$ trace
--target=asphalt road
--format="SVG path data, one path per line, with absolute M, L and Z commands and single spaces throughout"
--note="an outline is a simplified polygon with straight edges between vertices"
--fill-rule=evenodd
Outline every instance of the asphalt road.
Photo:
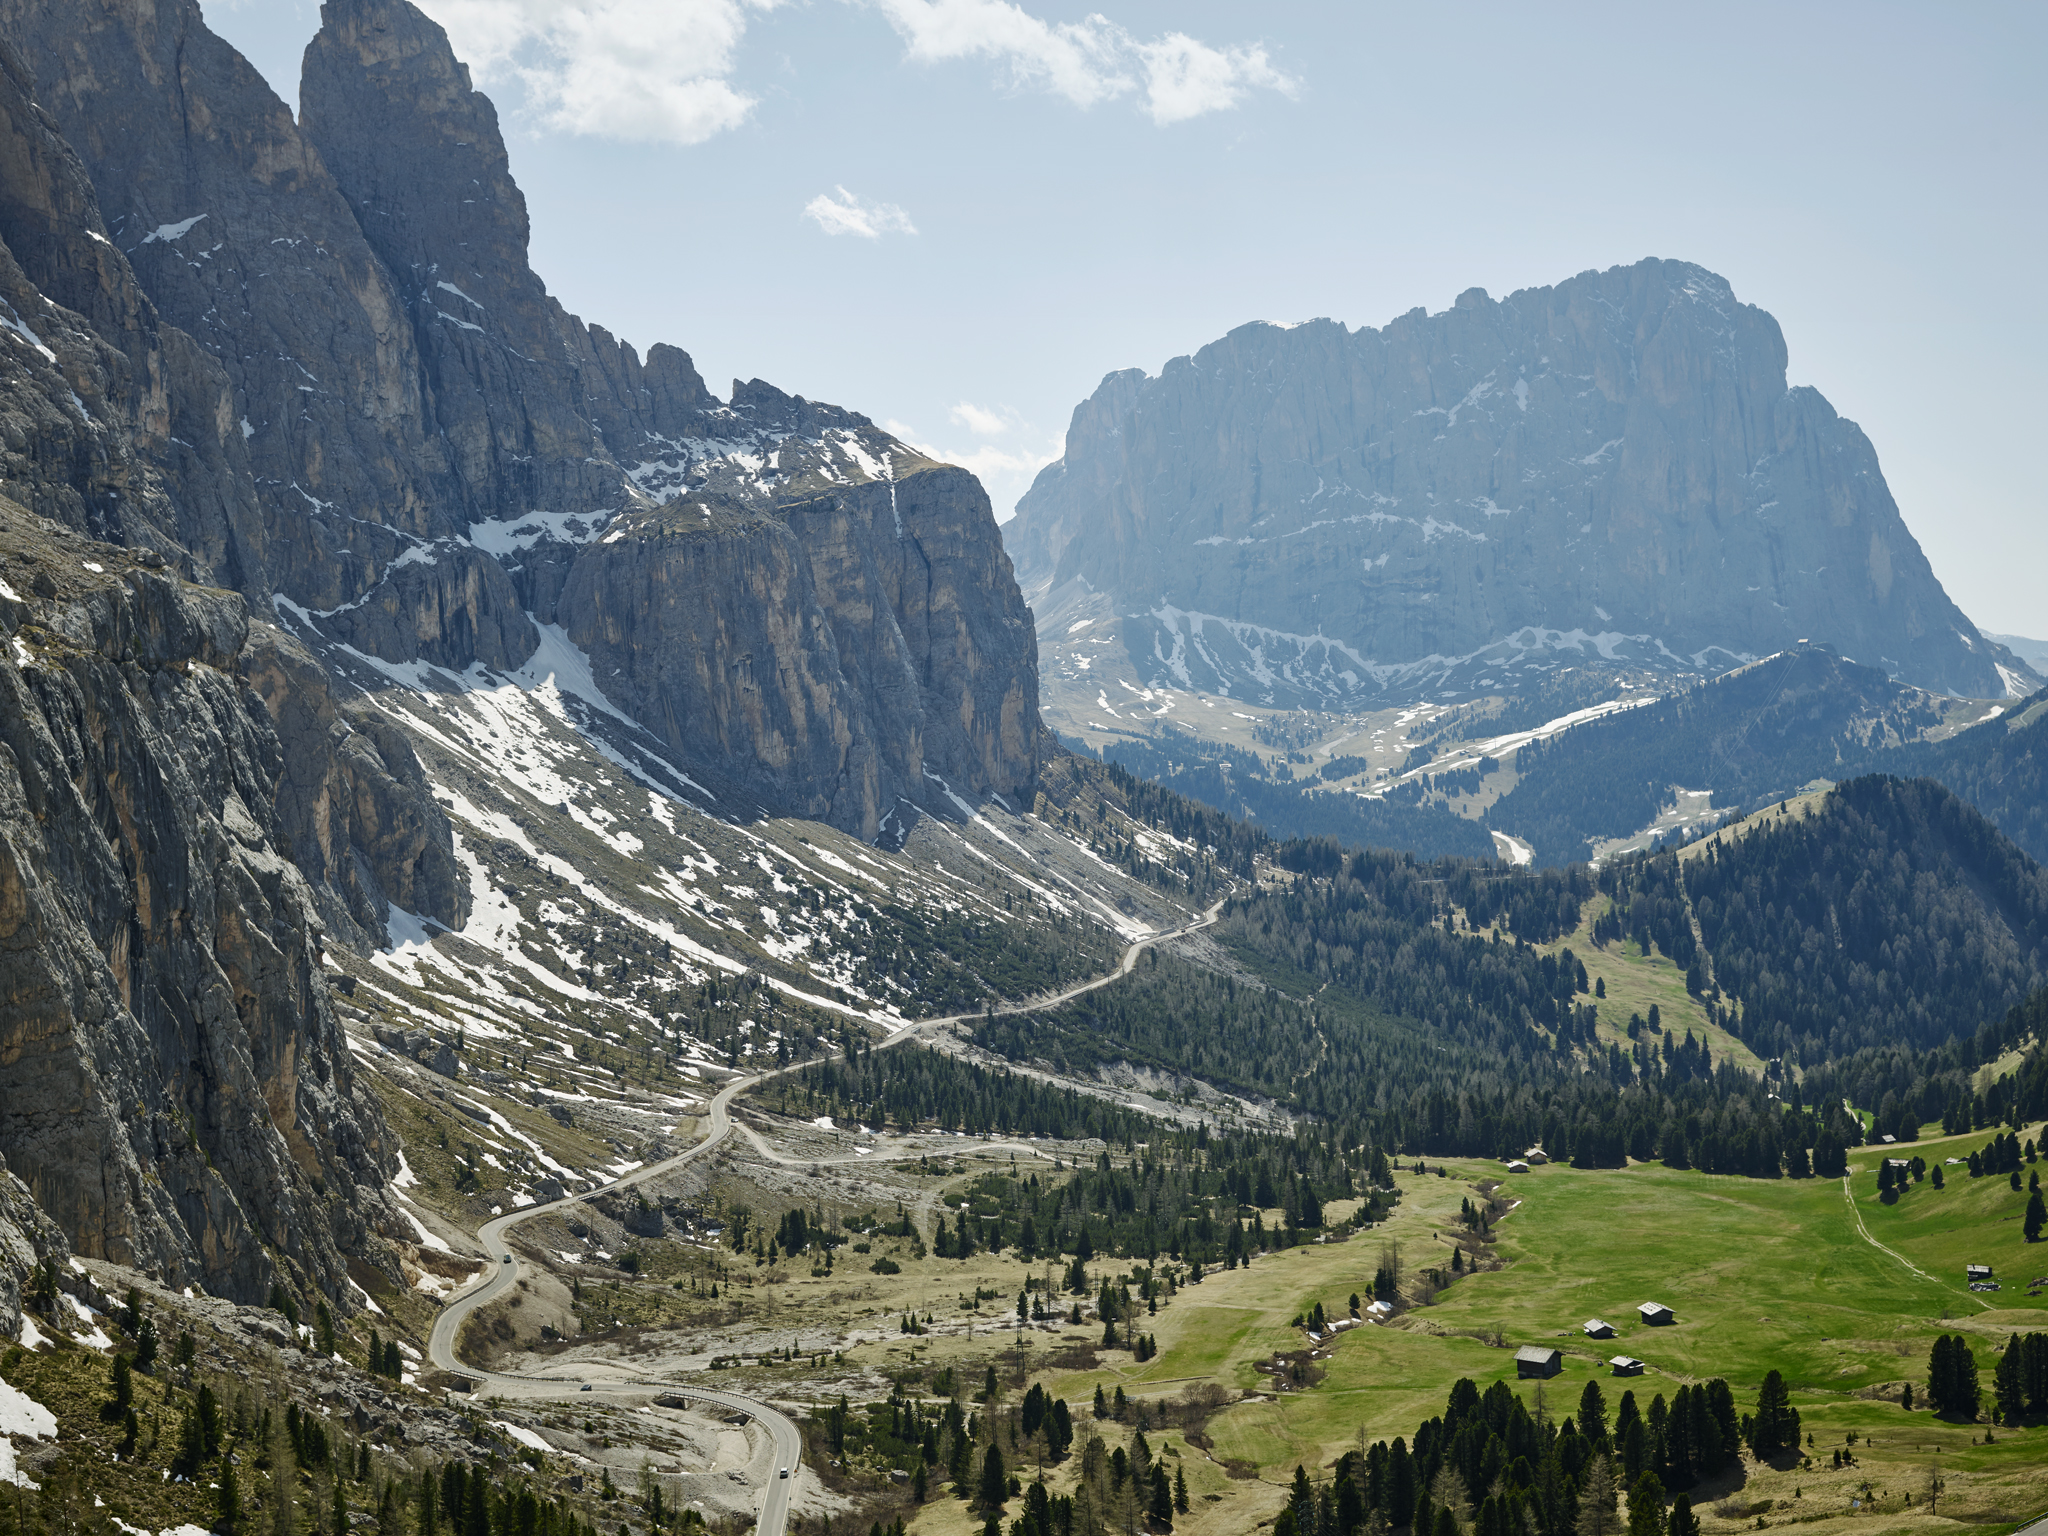
M 709 1153 L 734 1131 L 730 1103 L 739 1094 L 769 1078 L 811 1063 L 801 1063 L 728 1082 L 709 1102 L 705 1137 L 686 1151 L 634 1171 L 595 1190 L 495 1217 L 476 1234 L 488 1261 L 487 1275 L 450 1301 L 435 1320 L 427 1352 L 435 1367 L 479 1381 L 479 1394 L 526 1401 L 577 1397 L 587 1382 L 593 1394 L 662 1392 L 742 1413 L 767 1430 L 773 1447 L 776 1474 L 768 1477 L 757 1521 L 757 1536 L 784 1536 L 801 1454 L 802 1440 L 795 1424 L 767 1402 L 746 1395 L 703 1388 L 686 1382 L 620 1376 L 599 1365 L 575 1377 L 531 1376 L 485 1371 L 460 1363 L 453 1350 L 462 1325 L 473 1312 L 515 1287 L 525 1263 L 508 1245 L 504 1235 L 516 1225 L 667 1174 Z M 1051 996 L 996 1011 L 1007 1014 L 1055 1006 L 1130 974 L 1144 948 L 1213 924 L 1223 903 L 1218 902 L 1189 924 L 1130 943 L 1115 970 Z M 937 1028 L 983 1016 L 964 1014 L 919 1021 L 902 1028 L 875 1048 L 890 1048 Z

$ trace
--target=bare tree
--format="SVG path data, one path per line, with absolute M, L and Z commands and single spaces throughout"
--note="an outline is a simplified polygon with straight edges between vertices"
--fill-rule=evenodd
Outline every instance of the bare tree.
M 1595 1457 L 1588 1465 L 1581 1493 L 1576 1526 L 1577 1536 L 1618 1536 L 1622 1529 L 1617 1512 L 1617 1493 L 1609 1459 L 1605 1454 Z

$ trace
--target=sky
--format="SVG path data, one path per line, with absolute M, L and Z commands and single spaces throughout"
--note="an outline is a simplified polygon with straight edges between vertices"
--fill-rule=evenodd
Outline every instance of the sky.
M 1438 312 L 1475 284 L 1497 296 L 1648 256 L 1688 259 L 1717 271 L 1784 328 L 1793 383 L 1813 385 L 1871 437 L 1903 514 L 1951 595 L 1985 630 L 2048 638 L 2048 503 L 2037 458 L 2048 401 L 2048 289 L 2037 269 L 2048 244 L 2047 6 L 2028 4 L 1471 5 L 1095 0 L 1102 10 L 1044 0 L 420 0 L 497 103 L 533 222 L 533 266 L 568 309 L 634 343 L 683 346 L 719 394 L 738 376 L 849 407 L 983 478 L 1001 519 L 1060 447 L 1070 413 L 1112 369 L 1159 367 L 1252 319 L 1379 325 L 1419 305 Z M 206 17 L 296 105 L 299 54 L 319 23 L 312 0 L 206 0 Z

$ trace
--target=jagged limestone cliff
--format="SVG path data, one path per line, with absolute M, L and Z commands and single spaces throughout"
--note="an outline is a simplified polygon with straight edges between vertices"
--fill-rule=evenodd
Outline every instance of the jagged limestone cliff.
M 1290 707 L 1513 691 L 1519 678 L 1567 664 L 1710 674 L 1811 637 L 1919 686 L 1986 698 L 2036 685 L 2016 659 L 1984 639 L 1945 594 L 1889 495 L 1871 442 L 1812 389 L 1787 386 L 1785 341 L 1771 316 L 1736 299 L 1726 281 L 1690 263 L 1650 260 L 1493 300 L 1475 288 L 1440 315 L 1416 310 L 1377 330 L 1316 320 L 1293 328 L 1249 324 L 1152 377 L 1115 373 L 1075 413 L 1063 460 L 1043 471 L 1005 533 L 1028 587 L 1051 593 L 1080 581 L 1111 598 L 1140 677 Z
M 248 650 L 250 619 L 239 595 L 182 583 L 153 556 L 92 542 L 0 501 L 0 624 L 8 654 L 0 669 L 0 1152 L 79 1251 L 233 1297 L 261 1300 L 279 1272 L 339 1299 L 348 1255 L 368 1250 L 391 1160 L 380 1115 L 355 1078 L 320 967 L 324 936 L 311 887 L 288 855 L 279 809 L 297 799 L 283 744 L 262 701 L 237 674 Z M 294 751 L 332 756 L 318 738 Z
M 37 90 L 89 170 L 112 241 L 161 319 L 190 332 L 221 383 L 205 397 L 223 463 L 165 470 L 174 502 L 257 504 L 201 571 L 279 609 L 315 651 L 337 642 L 390 662 L 508 670 L 533 654 L 539 621 L 608 652 L 636 708 L 695 769 L 760 807 L 819 815 L 873 838 L 887 819 L 945 799 L 926 770 L 967 794 L 1028 792 L 1042 754 L 1036 711 L 1035 642 L 983 493 L 970 476 L 929 465 L 859 415 L 745 383 L 720 403 L 681 350 L 657 344 L 646 356 L 562 310 L 527 264 L 527 217 L 490 101 L 473 90 L 443 31 L 403 0 L 331 0 L 306 58 L 301 124 L 185 0 L 81 9 L 47 0 L 3 0 L 0 29 L 35 65 Z M 732 504 L 719 542 L 664 540 L 655 573 L 621 568 L 626 523 L 686 494 Z M 632 578 L 644 598 L 723 615 L 707 652 L 689 627 L 614 590 L 613 574 Z M 819 517 L 815 497 L 871 487 L 852 515 Z M 634 524 L 633 556 L 647 555 L 649 527 Z

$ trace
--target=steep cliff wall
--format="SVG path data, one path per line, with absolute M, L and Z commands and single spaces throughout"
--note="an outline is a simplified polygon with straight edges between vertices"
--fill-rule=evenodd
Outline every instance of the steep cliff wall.
M 90 182 L 76 156 L 29 94 L 31 82 L 11 52 L 0 46 L 0 297 L 11 323 L 0 343 L 0 492 L 41 516 L 95 539 L 149 552 L 158 565 L 205 584 L 235 586 L 262 599 L 265 528 L 253 470 L 233 412 L 234 389 L 223 366 L 162 317 L 109 237 Z M 383 934 L 382 890 L 400 895 L 412 911 L 455 922 L 466 897 L 435 860 L 449 833 L 403 747 L 341 750 L 334 739 L 347 707 L 329 697 L 326 679 L 313 658 L 266 627 L 257 631 L 263 691 L 294 750 L 279 808 L 296 848 L 324 851 L 300 860 L 327 912 L 365 934 Z
M 335 634 L 401 660 L 424 659 L 452 666 L 517 663 L 535 642 L 498 564 L 457 543 L 422 561 L 420 546 L 462 531 L 468 519 L 461 481 L 427 411 L 424 376 L 400 294 L 293 116 L 246 60 L 206 29 L 193 0 L 120 0 L 102 7 L 10 0 L 0 7 L 0 30 L 33 70 L 37 97 L 85 163 L 111 238 L 163 319 L 192 337 L 230 385 L 208 438 L 241 437 L 263 528 L 262 555 L 221 574 L 254 598 L 278 593 L 329 618 Z
M 0 1152 L 79 1251 L 246 1300 L 261 1300 L 278 1272 L 339 1298 L 346 1255 L 368 1250 L 391 1160 L 378 1110 L 357 1084 L 320 970 L 323 932 L 306 879 L 287 856 L 276 804 L 287 781 L 284 748 L 262 703 L 237 676 L 250 628 L 238 595 L 191 586 L 127 552 L 67 534 L 10 503 L 0 503 L 0 621 L 8 656 L 0 668 Z
M 721 496 L 687 495 L 654 512 L 622 518 L 572 565 L 560 605 L 570 638 L 586 650 L 611 696 L 687 761 L 712 763 L 779 807 L 875 838 L 889 820 L 946 794 L 928 773 L 959 790 L 1029 798 L 1044 753 L 1036 713 L 1035 632 L 995 539 L 988 499 L 970 475 L 920 458 L 871 430 L 864 452 L 887 457 L 896 478 L 790 495 L 757 508 Z
M 1690 263 L 1651 260 L 1492 300 L 1475 288 L 1440 315 L 1414 311 L 1375 331 L 1318 320 L 1292 328 L 1248 325 L 1148 379 L 1116 373 L 1075 414 L 1064 460 L 1042 473 L 1006 533 L 1028 583 L 1052 587 L 1077 577 L 1110 594 L 1127 621 L 1126 648 L 1161 680 L 1290 705 L 1406 693 L 1461 694 L 1506 686 L 1523 669 L 1607 660 L 1667 670 L 1713 672 L 1811 637 L 1920 686 L 1984 697 L 2031 686 L 2018 663 L 1983 639 L 1942 590 L 1885 485 L 1872 444 L 1812 389 L 1787 387 L 1785 341 L 1771 316 L 1737 300 L 1724 280 Z
M 468 541 L 501 552 L 527 611 L 585 648 L 613 703 L 654 729 L 681 760 L 773 809 L 822 818 L 871 838 L 904 805 L 946 804 L 927 770 L 966 793 L 1028 794 L 1039 764 L 1034 640 L 984 493 L 970 475 L 930 464 L 855 413 L 736 381 L 729 404 L 712 396 L 685 352 L 659 344 L 646 357 L 562 310 L 528 265 L 528 221 L 491 102 L 475 90 L 440 28 L 401 0 L 329 0 L 304 65 L 304 128 L 402 296 L 427 378 L 426 407 L 450 447 L 473 519 Z

